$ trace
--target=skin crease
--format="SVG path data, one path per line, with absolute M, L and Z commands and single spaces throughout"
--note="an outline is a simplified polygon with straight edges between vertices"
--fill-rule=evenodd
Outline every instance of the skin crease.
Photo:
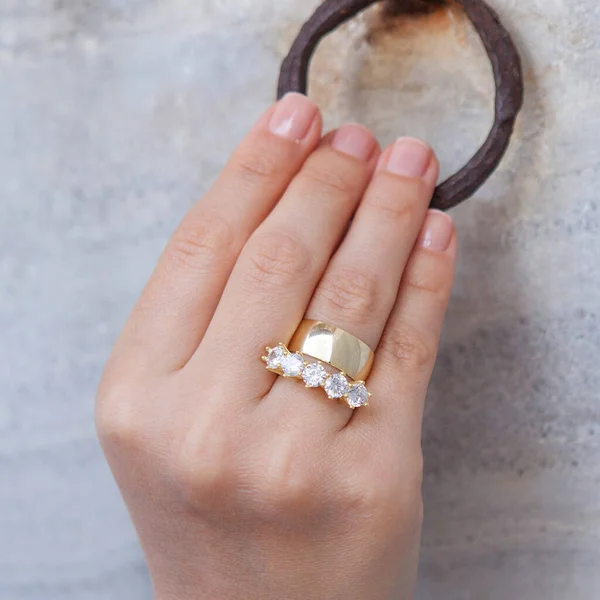
M 97 394 L 96 423 L 100 441 L 140 537 L 158 600 L 247 600 L 393 600 L 414 597 L 422 517 L 421 484 L 422 475 L 421 434 L 422 410 L 453 279 L 457 240 L 449 216 L 427 209 L 438 175 L 438 160 L 425 144 L 407 138 L 382 151 L 370 131 L 351 123 L 323 137 L 320 111 L 304 96 L 291 93 L 263 114 L 234 153 L 210 191 L 188 213 L 167 245 L 108 362 Z M 260 359 L 267 345 L 288 342 L 304 315 L 340 326 L 376 349 L 374 368 L 367 382 L 372 395 L 371 405 L 354 411 L 324 394 L 268 372 Z

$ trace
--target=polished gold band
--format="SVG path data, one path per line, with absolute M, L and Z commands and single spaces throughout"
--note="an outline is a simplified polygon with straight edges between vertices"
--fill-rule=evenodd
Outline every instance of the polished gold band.
M 356 381 L 364 381 L 370 373 L 374 359 L 374 354 L 369 346 L 356 337 L 341 329 L 323 322 L 312 320 L 304 320 L 298 328 L 288 346 L 292 352 L 300 352 L 330 365 L 341 371 Z

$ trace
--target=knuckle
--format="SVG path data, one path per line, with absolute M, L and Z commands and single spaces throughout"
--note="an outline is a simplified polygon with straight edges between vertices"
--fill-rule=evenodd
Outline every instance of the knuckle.
M 281 148 L 274 148 L 269 145 L 263 143 L 260 147 L 239 151 L 235 159 L 234 168 L 237 173 L 238 178 L 253 186 L 261 183 L 266 180 L 277 179 L 281 170 L 282 160 L 286 158 L 287 153 L 283 152 Z
M 265 465 L 260 478 L 256 478 L 257 495 L 263 510 L 271 510 L 278 514 L 308 514 L 312 512 L 311 508 L 316 500 L 316 487 L 313 483 L 310 472 L 302 453 L 297 451 L 299 444 L 292 439 L 285 442 L 279 442 L 276 448 L 270 447 L 267 460 L 261 462 Z
M 95 425 L 99 440 L 104 448 L 116 449 L 120 451 L 137 449 L 143 446 L 143 433 L 140 421 L 140 417 L 135 399 L 139 392 L 138 387 L 128 382 L 112 382 L 108 384 L 101 384 L 96 403 L 95 414 Z
M 378 173 L 368 193 L 365 198 L 365 202 L 370 206 L 385 213 L 387 217 L 396 220 L 415 222 L 423 213 L 424 208 L 430 198 L 431 193 L 424 181 L 417 178 L 410 178 L 399 176 L 384 171 Z
M 292 235 L 280 232 L 261 234 L 255 238 L 249 249 L 249 267 L 247 273 L 252 283 L 258 283 L 262 286 L 280 287 L 289 284 L 302 277 L 309 269 L 311 262 L 311 255 L 307 248 Z
M 389 475 L 383 478 L 378 478 L 369 473 L 363 472 L 357 472 L 344 490 L 342 497 L 342 507 L 343 511 L 357 517 L 369 516 L 371 518 L 382 518 L 388 515 L 392 507 L 398 501 L 394 496 L 394 490 L 392 482 L 390 480 Z
M 377 311 L 381 285 L 378 278 L 366 272 L 352 269 L 341 269 L 327 273 L 317 288 L 316 296 L 329 306 L 326 312 L 335 314 L 341 318 L 350 322 L 361 324 L 372 317 Z
M 413 457 L 411 453 L 410 461 L 392 464 L 390 460 L 366 460 L 362 466 L 355 470 L 351 483 L 345 494 L 345 510 L 363 515 L 367 514 L 375 518 L 380 517 L 388 526 L 395 517 L 402 521 L 408 515 L 412 516 L 417 514 L 422 503 L 422 458 L 422 454 L 419 450 Z
M 311 514 L 316 503 L 316 491 L 311 487 L 309 478 L 304 474 L 295 472 L 263 475 L 259 487 L 258 497 L 262 500 L 261 504 L 266 512 L 272 511 L 276 514 L 302 514 L 307 515 Z
M 331 509 L 332 503 L 327 492 L 328 487 L 325 483 L 325 477 L 320 463 L 313 449 L 307 449 L 305 440 L 295 435 L 285 435 L 273 440 L 264 447 L 258 460 L 252 462 L 261 465 L 261 472 L 251 478 L 254 494 L 254 505 L 259 516 L 273 523 L 278 523 L 289 526 L 291 516 L 299 526 L 307 526 L 322 517 L 324 513 Z
M 189 430 L 178 447 L 174 462 L 174 479 L 186 503 L 194 507 L 203 507 L 212 502 L 222 500 L 225 496 L 234 486 L 234 478 L 231 466 L 232 460 L 225 437 L 219 428 L 214 426 L 211 421 L 205 421 L 201 428 L 195 427 Z
M 416 220 L 416 213 L 422 209 L 414 198 L 414 192 L 406 193 L 406 191 L 399 193 L 397 187 L 384 187 L 374 186 L 366 196 L 365 201 L 366 205 L 382 213 L 386 218 L 396 222 L 412 222 Z
M 395 323 L 388 328 L 382 338 L 378 349 L 392 356 L 393 359 L 406 365 L 409 369 L 420 370 L 430 368 L 435 360 L 436 352 L 435 344 L 431 341 L 421 332 L 415 328 L 404 323 Z
M 176 265 L 181 265 L 185 267 L 205 270 L 223 263 L 230 257 L 233 251 L 235 237 L 232 227 L 223 216 L 215 214 L 206 214 L 191 222 L 185 220 L 178 228 L 169 242 L 165 251 L 168 261 Z
M 448 258 L 446 255 L 440 254 L 422 253 L 418 257 L 407 269 L 402 284 L 411 290 L 434 297 L 437 301 L 444 301 L 449 294 L 452 286 L 453 274 L 453 270 Z
M 313 164 L 305 168 L 298 177 L 302 185 L 306 188 L 312 190 L 328 199 L 340 198 L 345 199 L 350 198 L 354 198 L 360 190 L 360 184 L 357 180 L 356 174 L 352 173 L 348 170 L 333 167 L 328 169 Z

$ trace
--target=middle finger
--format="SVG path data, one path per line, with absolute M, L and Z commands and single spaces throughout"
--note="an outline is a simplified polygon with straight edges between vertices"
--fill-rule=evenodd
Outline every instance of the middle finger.
M 395 301 L 404 268 L 423 223 L 439 172 L 438 162 L 429 146 L 413 138 L 402 138 L 382 154 L 374 177 L 357 212 L 351 228 L 329 265 L 317 289 L 307 312 L 307 318 L 326 322 L 350 332 L 375 350 Z

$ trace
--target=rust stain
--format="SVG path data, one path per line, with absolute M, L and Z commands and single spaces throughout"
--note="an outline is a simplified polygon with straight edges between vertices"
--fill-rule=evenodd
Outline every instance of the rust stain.
M 530 66 L 525 69 L 523 74 L 524 78 L 524 83 L 528 86 L 536 83 L 538 76 L 534 68 L 535 67 Z
M 367 43 L 374 46 L 384 44 L 390 36 L 414 37 L 423 34 L 434 36 L 454 30 L 456 41 L 461 45 L 466 45 L 466 29 L 464 25 L 467 20 L 465 13 L 458 4 L 450 0 L 389 0 L 371 13 L 366 38 Z M 456 27 L 459 23 L 463 27 Z
M 356 118 L 358 106 L 367 106 L 366 100 L 357 100 L 362 90 L 399 89 L 413 97 L 421 97 L 428 89 L 427 82 L 411 75 L 414 65 L 425 59 L 430 64 L 458 63 L 473 52 L 468 37 L 471 24 L 460 6 L 452 0 L 388 0 L 372 7 L 340 27 L 320 43 L 310 68 L 309 87 L 311 96 L 324 111 L 326 126 L 348 118 Z M 273 49 L 282 58 L 288 51 L 300 28 L 302 22 L 295 20 L 284 25 Z M 376 108 L 376 113 L 387 114 L 383 108 Z

